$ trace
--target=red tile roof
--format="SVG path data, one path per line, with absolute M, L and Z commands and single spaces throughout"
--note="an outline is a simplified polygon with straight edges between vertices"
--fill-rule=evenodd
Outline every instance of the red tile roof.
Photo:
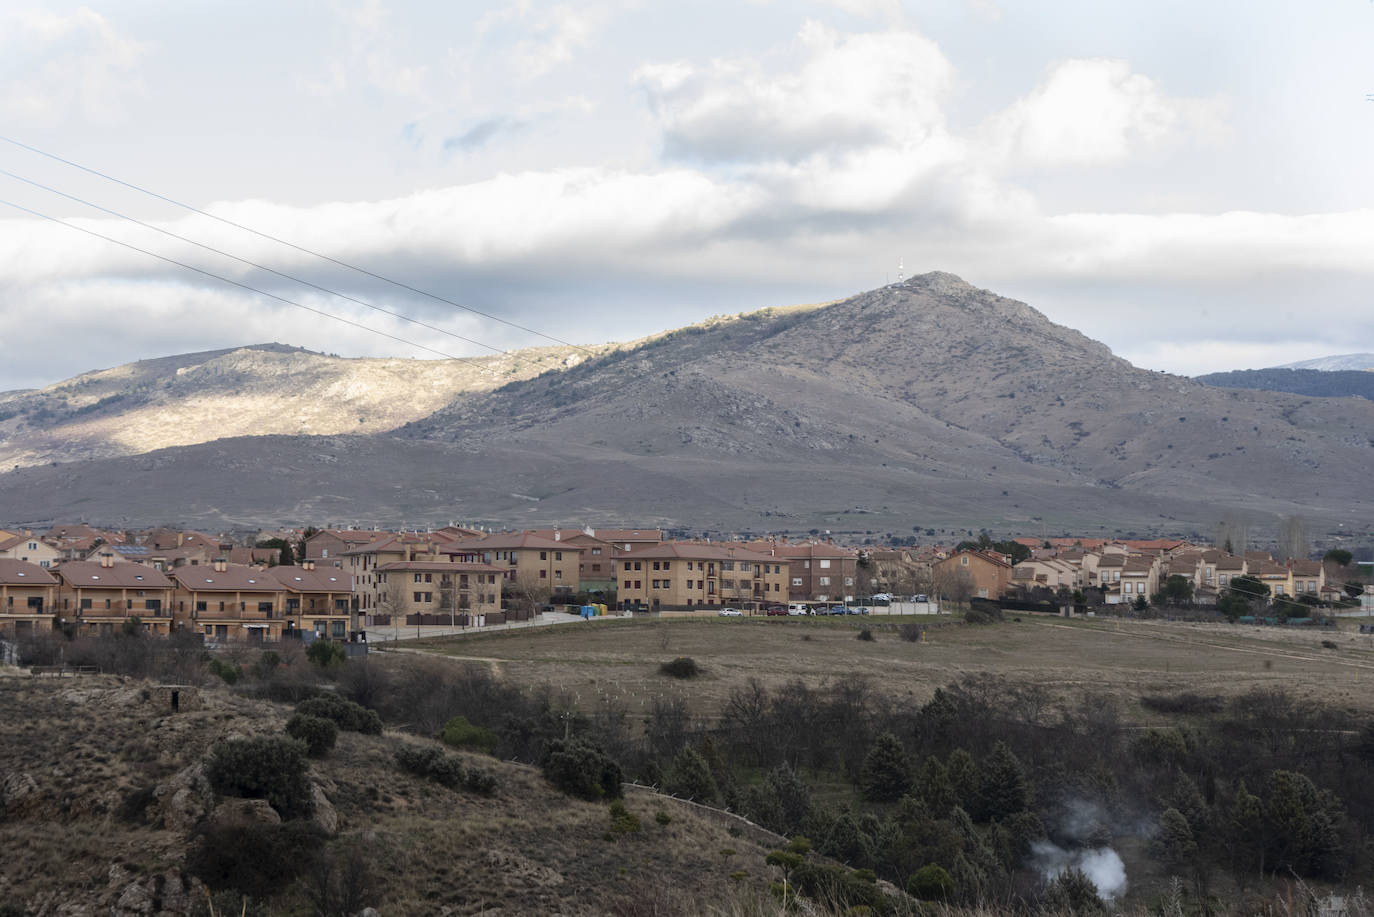
M 150 566 L 133 562 L 115 563 L 108 567 L 102 567 L 98 562 L 72 561 L 62 564 L 56 572 L 69 586 L 87 588 L 128 588 L 161 589 L 170 588 L 174 585 L 167 576 Z

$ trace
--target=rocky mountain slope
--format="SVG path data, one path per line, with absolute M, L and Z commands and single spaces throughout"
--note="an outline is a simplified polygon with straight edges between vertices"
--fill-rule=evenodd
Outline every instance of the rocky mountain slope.
M 369 433 L 389 430 L 424 416 L 469 393 L 486 390 L 560 366 L 575 365 L 588 354 L 571 347 L 536 348 L 467 360 L 341 359 L 276 343 L 147 360 L 85 374 L 38 390 L 0 393 L 0 468 L 139 454 L 170 446 L 189 445 L 217 438 L 247 435 Z
M 937 525 L 1081 531 L 1208 531 L 1221 518 L 1271 519 L 1295 514 L 1318 524 L 1369 517 L 1368 470 L 1374 462 L 1374 405 L 1363 399 L 1324 399 L 1210 387 L 1193 380 L 1134 368 L 1099 344 L 1021 304 L 936 272 L 818 309 L 765 311 L 693 326 L 562 369 L 461 398 L 389 435 L 234 439 L 118 460 L 0 474 L 0 505 L 12 521 L 73 515 L 187 520 L 317 521 L 338 518 L 417 523 L 457 518 L 514 524 L 634 521 L 690 529 L 892 531 Z

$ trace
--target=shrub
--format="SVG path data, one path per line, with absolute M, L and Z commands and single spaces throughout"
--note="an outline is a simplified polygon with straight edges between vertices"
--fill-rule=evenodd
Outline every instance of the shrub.
M 908 622 L 900 624 L 897 628 L 897 633 L 902 640 L 908 642 L 920 642 L 922 635 L 922 627 L 918 624 Z
M 865 627 L 860 630 L 855 638 L 862 641 L 871 642 L 875 640 L 873 632 L 870 628 Z
M 340 729 L 378 736 L 382 733 L 382 722 L 376 712 L 333 694 L 324 694 L 301 702 L 296 708 L 297 713 L 324 718 L 333 721 Z
M 1221 697 L 1214 695 L 1203 695 L 1191 692 L 1182 692 L 1174 695 L 1159 694 L 1143 696 L 1140 701 L 1141 705 L 1152 712 L 1167 714 L 1187 714 L 1194 715 L 1220 712 L 1223 706 Z
M 964 619 L 966 623 L 976 625 L 984 625 L 1003 622 L 1004 618 L 1002 611 L 999 607 L 991 603 L 975 603 L 965 614 Z
M 909 878 L 907 885 L 907 893 L 922 901 L 935 902 L 946 902 L 954 896 L 955 885 L 953 880 L 945 869 L 935 864 L 927 864 Z
M 672 817 L 666 812 L 662 810 L 655 811 L 655 820 L 660 826 L 665 826 L 671 823 Z
M 308 660 L 321 668 L 333 668 L 343 665 L 347 660 L 346 652 L 340 644 L 325 640 L 317 640 L 307 648 L 305 655 Z
M 307 774 L 306 746 L 295 739 L 278 735 L 220 742 L 213 747 L 204 768 L 206 776 L 214 790 L 219 794 L 248 798 L 264 798 L 285 818 L 308 816 L 313 809 L 313 800 Z
M 322 757 L 336 745 L 338 726 L 331 720 L 320 717 L 296 713 L 288 721 L 284 729 L 288 735 L 303 742 L 310 757 Z
M 187 855 L 187 871 L 215 891 L 231 890 L 255 898 L 265 898 L 277 893 L 315 862 L 324 844 L 325 836 L 317 826 L 303 822 L 288 822 L 277 824 L 210 825 L 199 832 L 198 841 Z
M 207 665 L 207 670 L 212 674 L 219 677 L 227 684 L 232 685 L 238 682 L 241 674 L 239 670 L 236 666 L 226 663 L 218 659 L 211 658 Z
M 548 781 L 563 792 L 586 799 L 619 798 L 622 793 L 622 772 L 620 766 L 599 748 L 583 740 L 554 740 L 548 743 L 541 761 L 541 770 Z
M 402 744 L 395 752 L 396 763 L 404 770 L 415 775 L 433 780 L 452 789 L 463 789 L 485 795 L 493 794 L 497 785 L 497 778 L 489 772 L 473 768 L 465 768 L 459 759 L 433 747 L 421 747 Z
M 641 828 L 640 818 L 629 812 L 621 800 L 614 800 L 609 807 L 610 828 L 607 834 L 607 839 L 614 839 L 625 835 L 639 832 Z
M 674 660 L 660 664 L 659 671 L 663 674 L 680 679 L 688 679 L 697 677 L 700 671 L 696 662 L 691 657 L 678 657 Z
M 498 741 L 496 734 L 488 729 L 471 724 L 465 716 L 458 716 L 449 720 L 445 725 L 441 734 L 441 739 L 445 744 L 455 747 L 480 751 L 488 754 L 492 753 Z

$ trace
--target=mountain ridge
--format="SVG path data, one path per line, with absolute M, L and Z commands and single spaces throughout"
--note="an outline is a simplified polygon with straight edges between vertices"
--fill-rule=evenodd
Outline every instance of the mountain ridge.
M 936 272 L 814 308 L 769 310 L 721 318 L 601 351 L 585 360 L 459 396 L 385 434 L 240 438 L 57 469 L 33 468 L 0 476 L 0 505 L 23 505 L 26 519 L 82 507 L 129 516 L 131 506 L 162 519 L 244 518 L 283 522 L 355 517 L 395 523 L 461 518 L 522 525 L 623 520 L 688 529 L 909 531 L 914 523 L 967 527 L 1059 525 L 1081 531 L 1211 529 L 1219 519 L 1299 515 L 1323 522 L 1357 518 L 1372 499 L 1359 486 L 1373 455 L 1374 405 L 1361 399 L 1323 399 L 1209 387 L 1195 380 L 1136 368 L 1097 341 L 1050 321 L 1032 307 Z M 89 492 L 96 481 L 117 481 L 122 503 Z M 252 477 L 258 465 L 273 469 L 270 483 Z M 176 496 L 182 480 L 194 493 Z

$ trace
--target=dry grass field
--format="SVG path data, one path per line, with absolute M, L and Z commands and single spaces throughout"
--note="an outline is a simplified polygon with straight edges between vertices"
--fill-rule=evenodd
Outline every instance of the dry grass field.
M 1102 618 L 1071 620 L 1025 615 L 995 626 L 965 626 L 956 617 L 776 618 L 614 618 L 547 628 L 420 641 L 412 649 L 490 665 L 495 675 L 525 685 L 547 684 L 568 690 L 576 704 L 592 710 L 603 697 L 615 698 L 632 710 L 651 705 L 653 696 L 681 695 L 696 714 L 712 716 L 733 689 L 754 677 L 770 687 L 798 678 L 814 688 L 855 674 L 869 678 L 878 693 L 923 704 L 936 689 L 970 674 L 989 673 L 1044 687 L 1062 698 L 1084 694 L 1115 697 L 1128 717 L 1150 719 L 1135 701 L 1144 694 L 1185 691 L 1232 696 L 1259 687 L 1280 687 L 1348 709 L 1374 711 L 1374 636 L 1359 635 L 1357 625 L 1347 622 L 1340 631 L 1226 626 Z M 684 683 L 658 673 L 659 664 L 681 655 L 695 659 L 703 670 L 699 677 Z M 906 642 L 896 627 L 914 622 L 927 624 L 922 642 Z M 874 641 L 855 639 L 863 627 L 872 628 Z

